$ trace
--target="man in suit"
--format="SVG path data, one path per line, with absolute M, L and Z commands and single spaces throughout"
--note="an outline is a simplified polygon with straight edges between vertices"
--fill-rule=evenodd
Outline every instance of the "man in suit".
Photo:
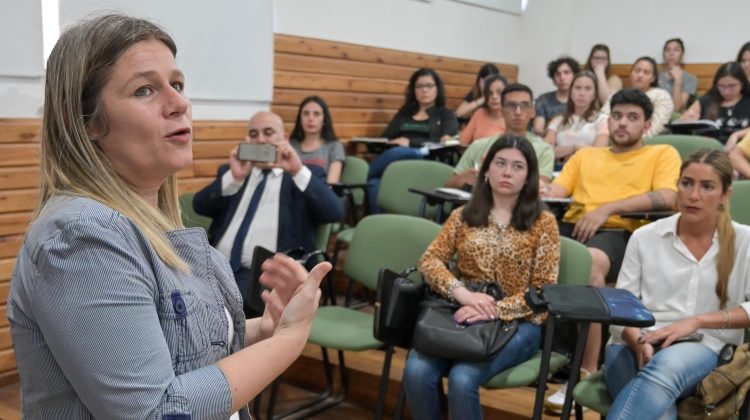
M 231 151 L 228 165 L 220 166 L 216 179 L 195 195 L 193 205 L 196 212 L 213 220 L 208 232 L 210 243 L 228 257 L 241 291 L 247 290 L 254 247 L 262 246 L 272 251 L 303 248 L 306 252 L 315 249 L 315 236 L 318 225 L 340 220 L 343 216 L 341 202 L 326 184 L 325 173 L 321 168 L 304 166 L 290 144 L 281 117 L 270 112 L 258 112 L 249 120 L 246 142 L 257 144 L 270 144 L 276 146 L 276 163 L 245 161 L 238 159 L 238 146 Z

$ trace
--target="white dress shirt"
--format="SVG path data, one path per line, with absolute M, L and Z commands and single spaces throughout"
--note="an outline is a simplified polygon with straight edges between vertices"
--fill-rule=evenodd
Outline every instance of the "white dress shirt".
M 628 290 L 635 294 L 654 315 L 657 324 L 644 330 L 653 330 L 692 316 L 719 310 L 720 301 L 715 291 L 717 279 L 716 260 L 719 248 L 718 233 L 714 234 L 713 242 L 707 253 L 698 261 L 676 234 L 679 214 L 654 222 L 635 231 L 628 243 L 616 287 Z M 750 227 L 732 222 L 736 235 L 735 262 L 729 278 L 726 309 L 732 309 L 740 305 L 750 315 Z M 742 344 L 744 329 L 700 329 L 704 336 L 703 343 L 717 353 L 725 343 Z M 621 337 L 623 327 L 611 326 L 612 343 L 624 343 Z
M 257 210 L 249 227 L 248 233 L 244 241 L 241 259 L 241 266 L 248 268 L 251 266 L 253 250 L 257 246 L 261 246 L 276 252 L 278 235 L 280 195 L 283 176 L 283 169 L 275 168 L 268 174 L 266 183 Z M 238 231 L 248 209 L 253 193 L 262 179 L 262 170 L 254 168 L 249 176 L 248 184 L 244 191 L 237 208 L 225 232 L 215 247 L 228 258 L 230 258 L 233 244 Z M 238 192 L 244 183 L 244 179 L 236 180 L 229 169 L 222 177 L 222 196 L 229 196 Z M 310 170 L 304 166 L 292 179 L 301 192 L 306 190 L 312 176 Z

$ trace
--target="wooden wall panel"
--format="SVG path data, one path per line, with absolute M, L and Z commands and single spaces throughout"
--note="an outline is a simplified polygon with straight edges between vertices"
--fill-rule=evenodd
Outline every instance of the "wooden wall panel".
M 370 47 L 366 46 L 276 34 L 275 39 L 275 83 L 272 110 L 280 114 L 289 128 L 293 124 L 299 103 L 307 96 L 318 95 L 328 102 L 337 135 L 345 142 L 356 136 L 379 136 L 403 102 L 409 78 L 419 67 L 430 67 L 436 70 L 444 81 L 447 106 L 455 110 L 472 86 L 482 62 Z M 516 81 L 518 73 L 516 65 L 495 63 L 510 81 Z

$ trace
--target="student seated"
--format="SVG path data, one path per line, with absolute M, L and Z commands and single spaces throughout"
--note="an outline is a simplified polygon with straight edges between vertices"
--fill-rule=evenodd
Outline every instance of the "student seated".
M 738 53 L 736 61 L 740 64 L 742 68 L 744 73 L 750 82 L 750 42 L 746 42 L 741 48 Z
M 750 299 L 750 227 L 732 222 L 729 206 L 732 177 L 732 167 L 725 152 L 703 149 L 690 156 L 682 165 L 677 192 L 678 214 L 655 222 L 636 231 L 629 241 L 616 287 L 633 292 L 653 314 L 656 320 L 655 326 L 644 329 L 632 327 L 611 327 L 612 339 L 606 350 L 604 373 L 608 391 L 614 400 L 606 419 L 677 418 L 676 401 L 692 394 L 697 384 L 717 366 L 719 352 L 725 344 L 739 345 L 743 342 L 744 328 L 749 327 Z M 702 334 L 698 342 L 678 342 L 694 333 Z
M 303 164 L 309 166 L 313 165 L 321 167 L 327 174 L 326 178 L 328 183 L 339 183 L 346 155 L 343 146 L 336 136 L 333 126 L 333 122 L 327 105 L 323 99 L 317 96 L 309 96 L 303 100 L 299 107 L 293 130 L 290 136 L 290 143 L 299 156 Z
M 450 360 L 423 354 L 416 350 L 410 351 L 404 370 L 404 386 L 411 414 L 416 419 L 441 419 L 440 390 L 443 375 L 448 377 L 448 408 L 452 419 L 482 419 L 478 388 L 497 373 L 526 361 L 538 352 L 541 342 L 541 326 L 546 314 L 534 314 L 525 302 L 524 295 L 529 288 L 539 288 L 556 282 L 559 260 L 559 237 L 555 218 L 539 199 L 537 163 L 534 150 L 526 139 L 507 133 L 493 143 L 478 173 L 477 184 L 467 205 L 453 211 L 441 231 L 420 259 L 420 270 L 431 289 L 446 298 L 454 299 L 462 306 L 453 316 L 458 323 L 493 322 L 519 320 L 518 330 L 497 355 L 484 362 Z M 505 297 L 497 301 L 488 294 L 470 291 L 470 286 L 488 281 L 497 282 Z M 450 272 L 449 263 L 457 256 L 457 273 Z
M 565 111 L 562 115 L 553 118 L 548 127 L 545 141 L 553 147 L 555 152 L 555 157 L 558 162 L 563 163 L 578 150 L 584 147 L 606 147 L 609 141 L 608 116 L 600 111 L 601 105 L 598 97 L 596 77 L 592 72 L 585 70 L 575 76 L 572 83 Z
M 502 108 L 502 113 L 507 125 L 507 133 L 526 138 L 533 147 L 539 163 L 539 178 L 542 183 L 548 183 L 552 178 L 554 162 L 554 153 L 552 147 L 539 137 L 527 130 L 529 123 L 534 116 L 533 99 L 533 93 L 528 86 L 520 84 L 510 84 L 501 94 Z M 497 138 L 496 136 L 475 140 L 464 152 L 450 177 L 446 182 L 444 186 L 454 188 L 463 188 L 467 185 L 472 186 L 476 183 L 478 170 L 487 152 Z
M 370 186 L 370 213 L 379 213 L 376 203 L 379 189 L 380 179 L 389 164 L 398 160 L 421 159 L 429 153 L 423 146 L 427 143 L 437 143 L 446 141 L 458 133 L 458 122 L 453 112 L 445 107 L 445 97 L 444 86 L 439 76 L 432 68 L 422 68 L 413 73 L 406 90 L 405 101 L 403 105 L 384 131 L 382 136 L 389 139 L 389 143 L 396 146 L 386 150 L 370 163 L 368 175 L 368 182 Z
M 650 126 L 653 113 L 653 106 L 647 95 L 637 88 L 628 88 L 617 93 L 611 97 L 612 112 L 609 118 L 610 148 L 584 148 L 572 156 L 564 166 L 560 175 L 549 185 L 549 189 L 541 192 L 546 196 L 559 198 L 570 197 L 574 200 L 560 223 L 561 235 L 571 237 L 586 245 L 592 257 L 592 265 L 589 283 L 594 286 L 603 286 L 616 280 L 630 233 L 645 223 L 640 220 L 622 218 L 621 213 L 636 211 L 667 210 L 673 207 L 681 157 L 671 145 L 644 145 L 643 139 Z M 587 339 L 582 364 L 583 373 L 594 372 L 598 366 L 598 357 L 601 346 L 601 325 L 592 323 Z M 546 409 L 555 412 L 561 412 L 565 394 L 565 385 L 547 399 Z
M 505 132 L 506 126 L 502 113 L 501 95 L 507 84 L 507 80 L 502 76 L 498 75 L 487 77 L 485 84 L 483 95 L 486 99 L 481 107 L 475 112 L 467 125 L 460 133 L 460 140 L 461 144 L 467 146 L 476 139 L 501 134 Z
M 750 178 L 750 133 L 748 133 L 737 145 L 730 153 L 730 157 L 734 168 L 742 179 L 746 179 Z M 740 211 L 740 208 L 735 210 Z
M 305 166 L 288 141 L 281 118 L 274 113 L 262 111 L 255 114 L 249 121 L 246 141 L 252 144 L 269 144 L 276 147 L 276 162 L 272 163 L 238 160 L 238 146 L 230 152 L 228 165 L 220 166 L 214 181 L 195 194 L 193 204 L 196 213 L 213 218 L 208 233 L 210 244 L 228 258 L 236 280 L 242 291 L 249 285 L 253 251 L 257 245 L 273 251 L 279 251 L 302 248 L 306 253 L 315 249 L 315 236 L 318 225 L 342 220 L 343 214 L 342 202 L 327 185 L 323 169 L 317 166 Z
M 486 79 L 492 76 L 500 75 L 500 70 L 493 64 L 487 63 L 482 66 L 478 72 L 475 83 L 470 92 L 465 96 L 463 101 L 456 110 L 455 115 L 464 122 L 470 119 L 475 111 L 485 104 L 486 97 L 483 93 L 485 89 L 485 83 Z
M 605 103 L 610 95 L 622 89 L 622 81 L 619 76 L 611 73 L 610 68 L 611 61 L 610 54 L 610 50 L 608 46 L 604 44 L 595 44 L 591 49 L 590 53 L 586 62 L 584 69 L 592 72 L 596 75 L 599 94 L 598 96 L 600 103 Z
M 536 115 L 533 122 L 533 132 L 540 136 L 544 136 L 547 125 L 553 117 L 563 113 L 569 94 L 568 94 L 573 77 L 580 71 L 580 67 L 577 61 L 569 57 L 562 57 L 549 63 L 547 69 L 549 78 L 552 79 L 556 87 L 555 91 L 547 92 L 539 96 L 536 101 Z
M 666 41 L 663 48 L 663 54 L 664 64 L 662 69 L 659 73 L 658 80 L 659 87 L 665 90 L 671 95 L 674 106 L 674 111 L 681 112 L 689 105 L 689 100 L 695 96 L 697 85 L 697 78 L 693 75 L 683 70 L 684 44 L 680 38 L 673 38 Z
M 670 121 L 674 107 L 671 97 L 668 92 L 663 89 L 658 87 L 657 68 L 656 62 L 653 58 L 644 56 L 637 59 L 631 68 L 629 79 L 631 88 L 635 88 L 646 94 L 653 106 L 653 114 L 650 120 L 650 127 L 644 135 L 645 139 L 661 134 L 665 131 L 666 124 Z M 602 110 L 605 114 L 610 114 L 611 107 L 609 99 L 605 104 Z
M 694 103 L 682 116 L 678 121 L 694 121 L 700 119 L 716 121 L 720 128 L 714 135 L 720 141 L 726 144 L 727 150 L 731 150 L 737 143 L 739 139 L 750 131 L 750 83 L 743 73 L 741 65 L 735 62 L 728 62 L 719 67 L 714 77 L 712 86 L 708 93 Z

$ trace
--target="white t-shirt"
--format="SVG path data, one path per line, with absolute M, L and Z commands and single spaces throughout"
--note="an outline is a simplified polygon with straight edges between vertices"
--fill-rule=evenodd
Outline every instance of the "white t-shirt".
M 573 115 L 570 122 L 566 126 L 561 128 L 563 117 L 559 115 L 553 119 L 548 126 L 548 130 L 555 132 L 557 146 L 585 145 L 589 146 L 593 145 L 595 139 L 598 135 L 603 134 L 608 135 L 608 116 L 600 111 L 587 121 L 576 115 Z

